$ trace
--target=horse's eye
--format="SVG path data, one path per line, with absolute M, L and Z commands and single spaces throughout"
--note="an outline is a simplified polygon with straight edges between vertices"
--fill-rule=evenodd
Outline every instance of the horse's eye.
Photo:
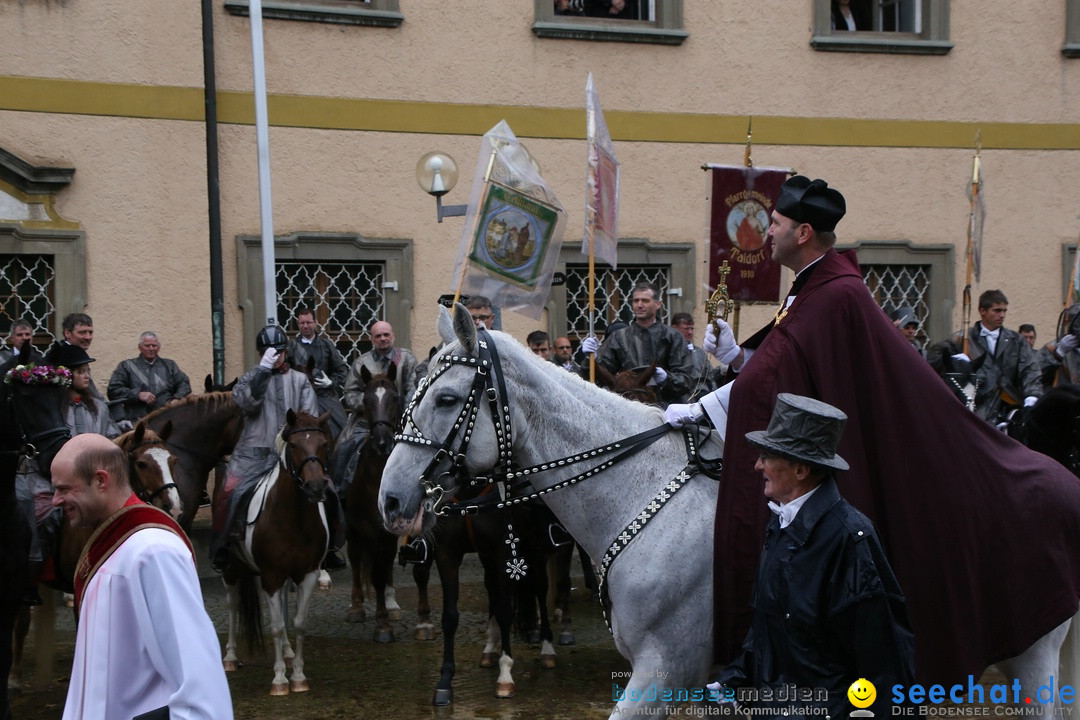
M 135 464 L 137 468 L 141 470 L 145 470 L 150 465 L 145 461 L 140 460 L 135 462 Z
M 440 393 L 436 398 L 436 407 L 449 407 L 457 405 L 459 403 L 459 399 L 456 395 L 449 393 Z

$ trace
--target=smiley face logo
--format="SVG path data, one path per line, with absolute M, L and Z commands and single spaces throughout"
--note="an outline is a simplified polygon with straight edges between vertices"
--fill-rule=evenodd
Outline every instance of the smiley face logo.
M 849 687 L 847 695 L 849 700 L 853 706 L 860 709 L 869 707 L 876 700 L 876 688 L 870 681 L 864 678 L 859 678 Z

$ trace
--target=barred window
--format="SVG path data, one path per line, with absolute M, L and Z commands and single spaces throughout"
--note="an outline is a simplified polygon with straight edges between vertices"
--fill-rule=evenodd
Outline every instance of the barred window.
M 867 265 L 863 264 L 862 269 L 865 283 L 879 306 L 887 313 L 891 313 L 900 307 L 907 306 L 913 309 L 919 325 L 915 338 L 920 347 L 924 348 L 930 343 L 925 321 L 928 316 L 929 265 Z
M 33 345 L 44 351 L 56 338 L 49 329 L 54 326 L 56 313 L 55 296 L 56 275 L 53 255 L 22 255 L 0 254 L 0 331 L 4 335 L 0 340 L 0 347 L 7 348 L 6 343 L 15 320 L 24 319 L 34 327 Z
M 606 328 L 612 323 L 618 321 L 629 323 L 634 321 L 631 295 L 634 287 L 641 282 L 651 282 L 659 288 L 661 301 L 666 298 L 669 285 L 670 267 L 653 265 L 621 265 L 616 271 L 608 267 L 596 270 L 595 293 L 595 329 L 598 334 L 606 332 Z M 567 335 L 573 342 L 587 336 L 589 328 L 588 265 L 566 264 L 566 303 Z M 666 301 L 658 316 L 658 321 L 667 323 L 670 311 Z
M 385 263 L 364 263 L 276 262 L 277 323 L 288 330 L 290 337 L 298 334 L 294 319 L 296 308 L 303 307 L 312 310 L 323 334 L 333 342 L 346 360 L 350 362 L 372 347 L 368 328 L 372 323 L 385 317 L 385 301 L 383 288 L 385 272 Z

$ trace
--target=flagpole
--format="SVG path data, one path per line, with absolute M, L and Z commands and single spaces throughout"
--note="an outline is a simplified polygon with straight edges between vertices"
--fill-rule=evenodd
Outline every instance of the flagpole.
M 249 0 L 253 69 L 253 88 L 258 162 L 264 299 L 266 325 L 277 324 L 277 307 L 275 273 L 275 253 L 273 228 L 270 165 L 264 50 L 263 45 L 261 0 Z
M 1074 253 L 1075 259 L 1073 266 L 1063 309 L 1067 309 L 1072 304 L 1078 276 L 1078 264 L 1080 264 L 1080 236 L 1078 236 L 1077 247 Z
M 975 152 L 973 161 L 971 198 L 967 236 L 965 286 L 963 291 L 962 306 L 963 322 L 962 333 L 962 352 L 968 355 L 969 345 L 969 329 L 971 320 L 972 300 L 972 281 L 974 269 L 974 233 L 975 217 L 980 181 L 980 165 L 981 131 L 977 131 Z

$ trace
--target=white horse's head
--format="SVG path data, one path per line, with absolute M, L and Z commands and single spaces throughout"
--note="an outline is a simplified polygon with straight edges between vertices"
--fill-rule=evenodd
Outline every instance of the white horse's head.
M 506 443 L 500 444 L 499 423 L 493 420 L 489 388 L 492 376 L 491 347 L 480 337 L 469 313 L 462 304 L 455 304 L 453 315 L 444 307 L 440 308 L 438 328 L 445 345 L 431 360 L 427 377 L 422 381 L 406 413 L 403 430 L 384 470 L 379 497 L 379 508 L 387 528 L 398 534 L 418 535 L 434 526 L 437 507 L 457 493 L 468 493 L 468 478 L 482 476 L 496 466 L 500 458 L 500 447 L 507 453 Z

